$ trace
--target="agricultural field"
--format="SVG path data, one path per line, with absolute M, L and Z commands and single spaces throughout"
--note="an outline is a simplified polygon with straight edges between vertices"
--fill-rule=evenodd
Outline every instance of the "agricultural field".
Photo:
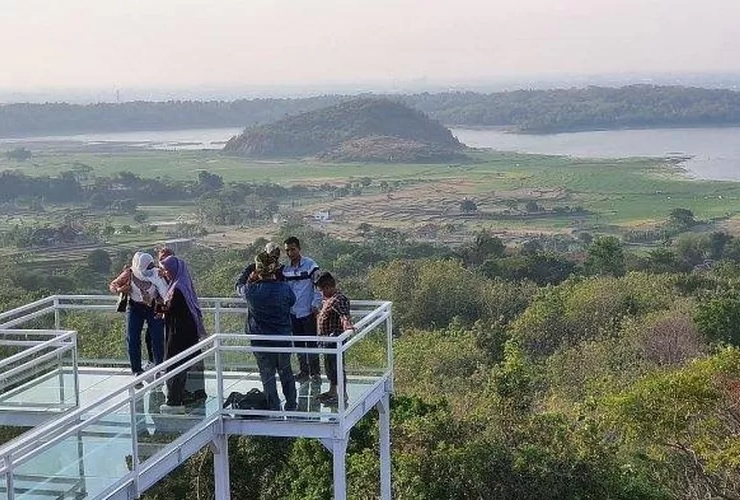
M 734 221 L 740 214 L 740 183 L 694 180 L 685 176 L 679 165 L 670 160 L 635 158 L 607 160 L 583 160 L 574 158 L 480 151 L 471 154 L 469 163 L 428 165 L 406 164 L 338 164 L 296 159 L 272 161 L 256 161 L 226 156 L 210 151 L 142 151 L 123 149 L 115 152 L 65 152 L 41 151 L 23 163 L 0 158 L 0 169 L 17 169 L 29 175 L 54 175 L 66 170 L 85 170 L 91 176 L 110 176 L 126 170 L 142 177 L 159 177 L 185 181 L 197 179 L 198 172 L 204 170 L 222 177 L 225 182 L 275 183 L 286 186 L 345 185 L 366 177 L 371 181 L 358 192 L 340 197 L 329 195 L 296 200 L 276 199 L 282 211 L 307 218 L 318 211 L 330 211 L 332 222 L 320 223 L 325 232 L 347 238 L 357 238 L 357 226 L 362 223 L 401 230 L 412 237 L 454 243 L 465 239 L 475 230 L 488 229 L 497 234 L 516 238 L 530 234 L 573 234 L 583 231 L 619 234 L 630 229 L 647 229 L 661 223 L 672 208 L 688 208 L 701 220 L 722 225 L 732 231 L 739 226 Z M 149 214 L 148 222 L 163 224 L 196 218 L 192 199 L 178 204 L 157 205 L 154 199 L 150 205 L 140 208 Z M 256 227 L 217 227 L 208 239 L 211 243 L 239 244 L 270 233 L 269 224 Z M 112 214 L 110 218 L 115 226 L 135 225 L 125 217 Z M 474 201 L 477 210 L 462 212 L 461 203 L 466 199 Z M 5 215 L 0 226 L 8 227 L 17 215 Z M 51 213 L 22 215 L 48 219 Z M 160 232 L 150 237 L 162 239 Z

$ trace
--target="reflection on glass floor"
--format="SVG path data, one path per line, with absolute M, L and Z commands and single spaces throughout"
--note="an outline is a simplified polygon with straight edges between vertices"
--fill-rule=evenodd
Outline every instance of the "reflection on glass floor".
M 46 374 L 0 396 L 0 424 L 4 423 L 4 415 L 16 415 L 22 411 L 25 415 L 36 414 L 41 419 L 51 418 L 70 407 L 70 398 L 74 399 L 74 394 L 70 394 L 74 376 L 70 369 L 61 369 Z M 79 397 L 79 406 L 83 407 L 128 385 L 133 379 L 133 374 L 122 368 L 103 368 L 81 367 L 78 369 Z M 328 381 L 324 378 L 322 383 L 305 382 L 298 386 L 299 404 L 298 411 L 330 412 L 331 408 L 319 404 L 314 397 L 328 389 Z M 252 388 L 263 389 L 256 369 L 254 372 L 227 372 L 223 374 L 224 384 L 223 392 L 226 397 L 233 391 L 245 394 Z M 348 377 L 348 405 L 357 400 L 377 379 L 376 377 Z M 205 375 L 205 393 L 212 395 L 206 401 L 208 414 L 216 411 L 217 378 L 215 372 L 206 370 Z M 111 405 L 123 401 L 127 395 L 122 394 L 109 400 Z M 145 405 L 147 416 L 152 412 L 147 401 Z M 165 390 L 150 391 L 159 394 L 163 399 Z M 154 407 L 156 413 L 163 400 Z M 278 389 L 282 399 L 279 383 Z

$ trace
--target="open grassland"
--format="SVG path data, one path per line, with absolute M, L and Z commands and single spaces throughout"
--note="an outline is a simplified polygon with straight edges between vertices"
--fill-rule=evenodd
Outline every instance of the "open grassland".
M 740 213 L 740 183 L 695 180 L 684 177 L 677 166 L 665 160 L 638 158 L 607 160 L 589 160 L 564 157 L 491 152 L 475 152 L 470 163 L 433 165 L 351 164 L 330 164 L 307 160 L 257 161 L 225 156 L 215 152 L 124 151 L 119 153 L 40 153 L 24 163 L 0 159 L 0 169 L 16 168 L 30 175 L 52 175 L 67 170 L 89 167 L 93 175 L 111 175 L 121 171 L 129 171 L 142 177 L 166 177 L 178 180 L 195 180 L 199 171 L 204 170 L 221 175 L 225 181 L 270 182 L 286 185 L 320 185 L 324 183 L 340 185 L 366 176 L 373 181 L 360 195 L 301 200 L 293 209 L 307 215 L 320 210 L 331 210 L 334 223 L 325 225 L 329 231 L 349 235 L 362 222 L 422 232 L 429 225 L 458 224 L 471 229 L 486 227 L 499 232 L 525 233 L 534 232 L 617 231 L 633 227 L 643 227 L 663 221 L 672 208 L 689 208 L 701 219 L 727 219 Z M 193 211 L 185 199 L 182 207 L 146 207 L 151 213 L 150 221 L 192 217 Z M 581 213 L 527 213 L 523 207 L 530 200 L 546 209 L 582 207 Z M 460 213 L 460 202 L 467 197 L 478 204 L 478 214 L 473 216 Z M 391 192 L 381 192 L 379 187 L 383 180 L 393 187 Z M 288 207 L 291 200 L 280 200 L 281 206 Z

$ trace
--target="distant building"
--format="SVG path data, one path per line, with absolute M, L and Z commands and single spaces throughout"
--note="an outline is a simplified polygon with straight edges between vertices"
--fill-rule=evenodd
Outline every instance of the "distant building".
M 320 222 L 328 222 L 332 220 L 331 218 L 330 211 L 326 210 L 328 211 L 323 211 L 315 212 L 313 215 L 313 219 Z
M 175 252 L 176 254 L 183 251 L 190 249 L 194 245 L 195 239 L 193 238 L 179 238 L 165 241 L 162 246 L 169 248 Z

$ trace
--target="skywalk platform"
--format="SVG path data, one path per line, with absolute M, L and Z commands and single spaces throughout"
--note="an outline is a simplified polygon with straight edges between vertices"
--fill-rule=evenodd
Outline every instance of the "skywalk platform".
M 333 454 L 334 498 L 346 498 L 345 458 L 350 429 L 373 408 L 379 412 L 381 462 L 380 497 L 390 498 L 389 396 L 392 391 L 392 332 L 391 305 L 386 302 L 352 302 L 357 332 L 347 332 L 333 340 L 298 336 L 293 339 L 314 342 L 312 348 L 252 348 L 248 334 L 224 332 L 243 329 L 245 306 L 239 299 L 202 299 L 212 335 L 179 356 L 135 379 L 120 359 L 86 359 L 82 354 L 90 333 L 64 328 L 81 322 L 81 315 L 111 318 L 102 323 L 118 329 L 121 315 L 114 314 L 115 298 L 104 296 L 54 296 L 0 315 L 0 346 L 5 356 L 0 362 L 0 425 L 31 427 L 28 431 L 0 448 L 0 499 L 136 498 L 193 454 L 208 446 L 213 451 L 216 499 L 229 499 L 228 435 L 251 435 L 318 438 Z M 223 409 L 225 398 L 233 391 L 244 393 L 261 386 L 253 351 L 265 351 L 329 353 L 337 355 L 339 369 L 346 369 L 347 381 L 336 406 L 323 406 L 314 397 L 328 388 L 328 381 L 298 385 L 298 409 L 291 412 Z M 165 401 L 166 381 L 181 371 L 188 371 L 189 383 L 204 391 L 205 396 L 189 405 L 184 415 L 161 414 L 159 407 Z M 161 371 L 193 354 L 193 358 L 169 373 Z

